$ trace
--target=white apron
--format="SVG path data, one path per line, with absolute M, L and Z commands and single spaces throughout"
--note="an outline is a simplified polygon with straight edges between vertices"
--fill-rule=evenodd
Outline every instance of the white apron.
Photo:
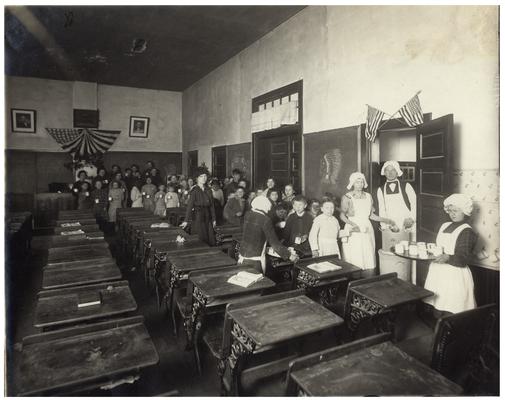
M 408 209 L 403 196 L 401 187 L 398 181 L 394 183 L 398 186 L 398 193 L 391 194 L 387 194 L 383 185 L 380 190 L 383 192 L 384 204 L 386 215 L 381 215 L 381 217 L 386 217 L 393 220 L 400 230 L 399 233 L 403 233 L 405 235 L 403 240 L 416 241 L 416 226 L 415 224 L 410 228 L 406 230 L 403 227 L 404 219 L 412 217 L 412 212 Z M 383 249 L 388 251 L 390 249 Z M 390 183 L 386 183 L 387 186 Z
M 250 257 L 243 257 L 240 253 L 237 262 L 238 265 L 242 265 L 244 261 L 245 260 L 260 261 L 263 273 L 263 275 L 265 275 L 266 269 L 266 245 L 267 243 L 265 242 L 260 256 Z
M 375 240 L 373 228 L 369 218 L 372 211 L 372 201 L 371 196 L 366 195 L 363 199 L 352 198 L 354 212 L 354 216 L 348 216 L 349 220 L 357 224 L 360 228 L 360 232 L 352 232 L 347 239 L 347 243 L 343 242 L 343 250 L 344 260 L 363 269 L 375 269 Z M 352 226 L 346 224 L 345 230 L 351 231 Z
M 425 284 L 425 288 L 434 292 L 433 296 L 423 301 L 434 306 L 434 308 L 441 311 L 448 311 L 452 313 L 456 313 L 475 308 L 476 304 L 474 294 L 474 284 L 472 275 L 468 266 L 462 267 L 458 267 L 445 263 L 442 264 L 433 262 L 430 265 L 429 270 Z M 443 233 L 444 229 L 451 223 L 447 222 L 442 225 L 437 236 L 436 242 L 437 246 L 441 246 L 445 254 L 454 255 L 457 238 L 464 229 L 471 228 L 469 224 L 462 224 L 451 233 Z

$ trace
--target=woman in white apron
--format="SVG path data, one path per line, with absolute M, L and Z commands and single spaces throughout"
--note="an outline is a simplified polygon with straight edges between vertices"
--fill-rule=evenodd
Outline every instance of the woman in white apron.
M 341 203 L 341 218 L 346 224 L 344 230 L 352 233 L 347 240 L 343 240 L 343 252 L 344 260 L 365 270 L 368 270 L 372 275 L 376 265 L 375 248 L 375 240 L 373 228 L 370 220 L 386 223 L 392 223 L 390 219 L 378 217 L 374 212 L 372 196 L 362 189 L 368 187 L 364 174 L 357 172 L 353 172 L 349 178 L 348 190 L 353 189 L 343 196 Z
M 472 201 L 468 196 L 461 194 L 453 194 L 444 200 L 444 209 L 448 214 L 452 222 L 443 223 L 436 238 L 436 246 L 443 248 L 443 254 L 431 263 L 425 284 L 425 288 L 434 292 L 433 296 L 424 301 L 433 306 L 436 310 L 456 313 L 475 308 L 476 304 L 474 294 L 474 284 L 472 275 L 467 263 L 477 239 L 477 236 L 467 221 L 472 212 L 473 206 Z
M 415 241 L 416 202 L 416 196 L 415 192 L 410 184 L 406 182 L 400 182 L 398 178 L 403 175 L 398 162 L 394 161 L 386 161 L 381 170 L 381 175 L 385 176 L 386 180 L 385 184 L 377 189 L 377 196 L 379 207 L 379 216 L 386 218 L 393 222 L 387 223 L 381 223 L 382 231 L 390 230 L 394 233 L 402 233 L 402 239 Z

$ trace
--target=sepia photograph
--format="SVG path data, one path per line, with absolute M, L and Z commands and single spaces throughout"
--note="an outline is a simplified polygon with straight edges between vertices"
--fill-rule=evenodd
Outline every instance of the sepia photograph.
M 31 110 L 11 109 L 12 131 L 15 132 L 36 133 L 36 110 Z
M 149 118 L 145 117 L 137 117 L 131 116 L 130 119 L 130 132 L 129 136 L 132 137 L 147 138 L 148 136 L 149 122 Z
M 29 2 L 4 6 L 5 225 L 4 230 L 4 397 L 237 397 L 500 396 L 500 3 L 485 5 L 369 5 L 317 4 L 112 5 L 46 5 Z

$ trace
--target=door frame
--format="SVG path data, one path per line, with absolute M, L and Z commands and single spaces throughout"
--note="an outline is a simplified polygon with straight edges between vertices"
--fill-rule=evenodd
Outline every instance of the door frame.
M 293 125 L 283 126 L 273 129 L 252 133 L 252 153 L 251 184 L 254 185 L 257 174 L 257 168 L 260 167 L 256 165 L 257 155 L 257 147 L 258 139 L 266 137 L 278 137 L 293 132 L 297 131 L 301 151 L 300 160 L 300 188 L 303 193 L 305 192 L 304 171 L 304 154 L 303 131 L 303 79 L 256 97 L 252 99 L 251 106 L 252 106 L 251 113 L 256 112 L 260 104 L 290 95 L 298 93 L 298 123 Z
M 252 176 L 251 181 L 252 185 L 257 186 L 255 180 L 257 175 L 257 171 L 260 166 L 255 162 L 258 158 L 257 151 L 258 153 L 258 142 L 262 139 L 279 138 L 285 136 L 298 136 L 299 139 L 302 140 L 302 136 L 299 129 L 294 126 L 288 126 L 279 128 L 261 132 L 254 133 L 252 141 L 253 151 L 252 157 L 253 159 L 253 163 Z M 303 183 L 302 179 L 303 169 L 300 172 L 300 185 L 303 192 Z M 300 156 L 300 164 L 303 165 L 303 152 Z M 302 146 L 300 143 L 300 149 Z
M 372 185 L 373 181 L 372 177 L 373 171 L 371 167 L 371 151 L 372 145 L 370 141 L 365 138 L 365 130 L 366 124 L 360 124 L 360 132 L 361 144 L 360 148 L 361 152 L 360 156 L 361 160 L 361 171 L 365 176 L 369 185 L 369 191 L 372 195 L 378 189 Z M 378 138 L 382 130 L 393 131 L 399 131 L 407 129 L 406 127 L 406 123 L 403 118 L 395 118 L 386 122 L 377 133 L 377 138 Z M 432 113 L 423 113 L 423 124 L 432 120 Z M 418 145 L 416 140 L 416 155 Z M 412 129 L 410 126 L 408 129 Z
M 216 151 L 224 151 L 225 157 L 225 178 L 228 174 L 228 156 L 227 147 L 226 145 L 222 145 L 220 146 L 215 146 L 211 148 L 211 161 L 212 175 L 218 177 L 215 173 L 215 160 L 214 156 Z

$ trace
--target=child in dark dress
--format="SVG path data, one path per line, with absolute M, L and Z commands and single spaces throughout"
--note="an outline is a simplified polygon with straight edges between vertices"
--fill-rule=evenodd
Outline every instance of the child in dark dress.
M 108 193 L 108 189 L 103 187 L 103 184 L 101 180 L 95 180 L 95 189 L 91 193 L 90 197 L 93 207 L 93 213 L 101 230 L 105 229 L 107 218 Z
M 78 194 L 77 201 L 77 209 L 80 210 L 92 209 L 92 204 L 90 200 L 89 183 L 84 181 L 81 185 L 80 190 Z

